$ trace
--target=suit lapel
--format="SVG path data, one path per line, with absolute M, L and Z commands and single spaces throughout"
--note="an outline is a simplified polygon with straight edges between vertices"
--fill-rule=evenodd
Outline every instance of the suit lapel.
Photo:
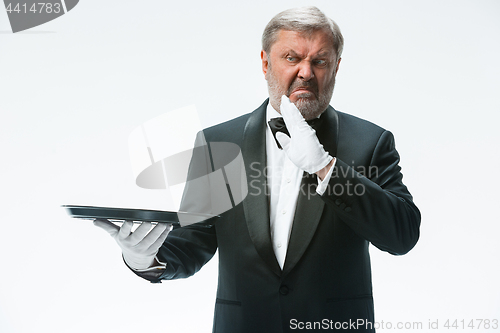
M 249 185 L 249 193 L 243 202 L 245 217 L 250 236 L 261 258 L 267 263 L 271 270 L 279 276 L 281 275 L 281 270 L 275 256 L 271 241 L 269 211 L 267 192 L 267 180 L 265 175 L 266 161 L 266 141 L 265 129 L 266 109 L 268 101 L 267 99 L 260 107 L 251 114 L 245 126 L 243 136 L 242 151 L 246 170 L 247 182 Z
M 339 132 L 339 126 L 338 113 L 332 108 L 334 107 L 329 106 L 322 116 L 322 122 L 321 126 L 318 130 L 317 135 L 319 140 L 324 147 L 325 151 L 327 151 L 330 155 L 335 157 L 337 155 L 337 151 Z
M 304 173 L 300 189 L 289 242 L 282 276 L 286 276 L 296 265 L 308 247 L 315 233 L 323 212 L 324 206 L 324 202 L 315 191 L 317 186 L 317 177 Z M 323 113 L 321 126 L 317 132 L 318 139 L 323 145 L 325 150 L 332 156 L 336 156 L 337 152 L 338 132 L 338 116 L 335 110 L 331 106 Z

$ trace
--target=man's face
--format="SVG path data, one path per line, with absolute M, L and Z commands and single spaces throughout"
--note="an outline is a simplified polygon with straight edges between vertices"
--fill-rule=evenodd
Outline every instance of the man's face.
M 311 34 L 306 34 L 294 31 L 280 30 L 276 42 L 271 46 L 270 55 L 263 51 L 261 53 L 264 74 L 267 81 L 271 104 L 276 110 L 280 111 L 281 96 L 286 95 L 298 108 L 306 120 L 315 118 L 325 111 L 331 99 L 335 82 L 335 78 L 340 60 L 336 61 L 336 55 L 333 45 L 326 32 L 322 30 L 315 31 Z

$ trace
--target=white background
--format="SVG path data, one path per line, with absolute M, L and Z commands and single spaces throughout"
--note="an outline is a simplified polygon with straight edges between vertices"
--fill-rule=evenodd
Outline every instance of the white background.
M 165 112 L 195 103 L 204 127 L 247 113 L 259 106 L 268 94 L 260 63 L 260 36 L 267 22 L 282 9 L 310 4 L 316 5 L 340 25 L 346 41 L 332 104 L 337 109 L 372 121 L 394 132 L 406 182 L 422 213 L 421 240 L 408 255 L 398 258 L 371 248 L 376 318 L 378 322 L 424 322 L 439 320 L 440 332 L 446 319 L 500 319 L 499 262 L 499 179 L 500 5 L 499 1 L 273 1 L 154 1 L 82 0 L 73 10 L 58 19 L 22 33 L 12 35 L 5 10 L 0 9 L 0 173 L 1 177 L 0 286 L 0 331 L 9 333 L 56 332 L 210 332 L 217 279 L 217 258 L 190 279 L 153 285 L 133 275 L 123 264 L 118 247 L 108 235 L 88 221 L 70 219 L 59 205 L 70 204 L 169 209 L 167 193 L 135 187 L 129 160 L 127 142 L 129 133 L 142 123 Z M 470 332 L 492 332 L 476 328 Z

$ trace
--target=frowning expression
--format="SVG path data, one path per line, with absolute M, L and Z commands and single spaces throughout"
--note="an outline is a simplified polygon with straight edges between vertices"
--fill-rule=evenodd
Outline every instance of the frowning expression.
M 335 78 L 340 60 L 336 55 L 333 44 L 327 31 L 319 30 L 308 33 L 294 31 L 280 30 L 276 42 L 271 47 L 269 54 L 264 51 L 261 52 L 263 71 L 268 84 L 271 104 L 278 112 L 282 94 L 288 96 L 301 112 L 305 119 L 310 119 L 317 117 L 327 108 L 332 96 L 335 83 Z

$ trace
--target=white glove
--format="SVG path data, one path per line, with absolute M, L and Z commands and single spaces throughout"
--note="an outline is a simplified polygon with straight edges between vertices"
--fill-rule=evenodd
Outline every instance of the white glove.
M 125 221 L 121 227 L 119 227 L 107 220 L 97 220 L 93 221 L 95 225 L 107 231 L 116 241 L 122 250 L 124 260 L 130 267 L 136 270 L 141 270 L 150 268 L 155 261 L 155 257 L 159 249 L 172 229 L 172 225 L 167 223 L 159 223 L 148 233 L 152 226 L 152 222 L 143 222 L 132 234 L 131 230 L 133 225 L 132 221 Z
M 276 132 L 276 137 L 289 159 L 300 169 L 312 174 L 322 169 L 328 165 L 333 158 L 326 152 L 316 136 L 315 130 L 311 128 L 295 105 L 283 94 L 280 107 L 281 113 L 291 137 L 281 132 Z

